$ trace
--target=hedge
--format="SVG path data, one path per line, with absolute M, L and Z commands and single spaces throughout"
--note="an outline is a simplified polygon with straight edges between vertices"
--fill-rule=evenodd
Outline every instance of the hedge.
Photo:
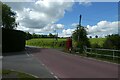
M 16 30 L 6 29 L 2 28 L 2 50 L 3 54 L 5 52 L 16 52 L 21 51 L 25 49 L 25 32 Z

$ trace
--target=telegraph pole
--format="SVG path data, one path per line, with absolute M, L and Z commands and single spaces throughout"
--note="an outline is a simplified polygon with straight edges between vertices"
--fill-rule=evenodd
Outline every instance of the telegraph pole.
M 77 29 L 78 33 L 77 31 L 78 37 L 78 43 L 80 39 L 79 35 L 79 31 L 78 30 L 80 29 L 81 25 L 81 21 L 82 15 L 80 15 L 79 24 L 77 27 Z
M 81 28 L 81 21 L 82 15 L 80 15 L 79 25 Z

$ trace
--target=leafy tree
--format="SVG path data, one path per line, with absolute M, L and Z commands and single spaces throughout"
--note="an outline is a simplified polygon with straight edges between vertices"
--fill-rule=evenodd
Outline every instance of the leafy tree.
M 28 32 L 26 32 L 26 40 L 32 39 L 32 35 Z
M 95 37 L 96 38 L 98 38 L 97 34 Z
M 38 35 L 34 33 L 32 35 L 33 38 L 39 38 L 39 35 Z
M 50 32 L 48 36 L 51 38 L 53 38 L 55 36 L 51 33 Z
M 92 38 L 92 36 L 89 37 Z
M 17 27 L 16 20 L 15 22 L 15 17 L 16 13 L 12 11 L 10 7 L 9 6 L 5 4 L 0 2 L 2 6 L 2 24 L 3 28 L 10 29 L 15 29 L 13 28 Z
M 75 30 L 72 35 L 73 39 L 77 44 L 76 48 L 77 47 L 79 47 L 81 49 L 80 52 L 84 52 L 83 51 L 84 46 L 85 46 L 89 47 L 90 45 L 90 44 L 89 40 L 87 36 L 87 32 L 85 28 L 82 26 L 78 25 L 79 29 Z M 79 37 L 78 38 L 78 36 L 79 36 Z
M 104 48 L 115 49 L 120 49 L 120 35 L 116 34 L 112 34 L 114 35 L 110 35 L 106 36 L 107 39 L 105 41 L 103 45 Z

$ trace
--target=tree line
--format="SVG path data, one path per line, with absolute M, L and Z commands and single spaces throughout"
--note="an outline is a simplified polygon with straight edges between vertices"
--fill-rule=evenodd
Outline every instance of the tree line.
M 26 32 L 26 40 L 28 40 L 34 38 L 60 38 L 56 35 L 54 35 L 51 33 L 47 34 L 49 35 L 45 35 L 35 34 L 36 33 L 31 34 L 28 32 Z

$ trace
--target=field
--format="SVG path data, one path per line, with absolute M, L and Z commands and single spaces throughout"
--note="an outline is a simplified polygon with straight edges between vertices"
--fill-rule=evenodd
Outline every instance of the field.
M 47 48 L 61 48 L 65 47 L 65 43 L 66 39 L 65 38 L 61 38 L 57 40 L 57 41 L 52 38 L 37 38 L 35 39 L 27 40 L 26 43 L 26 45 L 35 46 Z M 91 44 L 95 44 L 96 43 L 101 46 L 102 46 L 106 38 L 91 38 L 90 41 Z
M 100 46 L 102 47 L 104 42 L 106 39 L 107 38 L 93 38 L 89 39 L 91 44 L 95 44 L 96 43 Z
M 26 43 L 26 45 L 35 46 L 46 48 L 61 48 L 65 46 L 65 40 L 67 39 L 60 39 L 56 40 L 52 38 L 37 38 L 35 39 L 27 40 Z

